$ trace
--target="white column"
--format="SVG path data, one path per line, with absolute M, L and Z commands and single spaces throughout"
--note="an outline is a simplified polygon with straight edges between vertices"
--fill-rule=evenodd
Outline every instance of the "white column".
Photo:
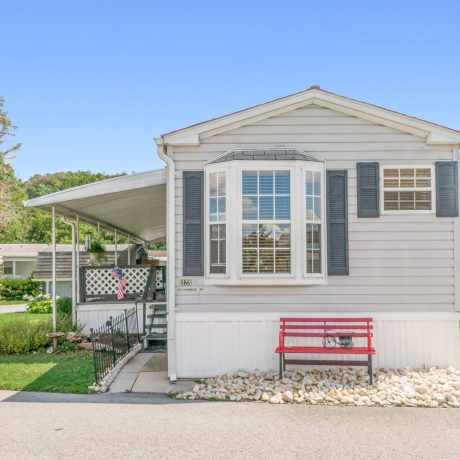
M 114 231 L 115 247 L 115 266 L 118 266 L 118 254 L 117 237 L 117 230 Z
M 76 219 L 76 246 L 77 250 L 76 257 L 76 277 L 77 281 L 76 292 L 76 302 L 79 303 L 80 301 L 80 232 L 79 221 L 79 217 L 77 214 Z
M 77 271 L 76 264 L 76 231 L 74 223 L 70 222 L 71 229 L 72 243 L 72 320 L 75 325 L 77 321 L 76 306 L 77 284 L 76 275 Z
M 52 316 L 53 332 L 56 332 L 56 223 L 55 208 L 53 205 L 52 210 Z
M 128 262 L 128 266 L 131 265 L 131 260 L 130 243 L 130 238 L 129 235 L 127 239 L 128 249 L 128 254 L 127 258 Z

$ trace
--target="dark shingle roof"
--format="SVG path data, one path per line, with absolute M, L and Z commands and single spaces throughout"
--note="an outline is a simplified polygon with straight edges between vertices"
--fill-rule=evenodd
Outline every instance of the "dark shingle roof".
M 272 149 L 234 149 L 222 156 L 210 161 L 209 163 L 216 163 L 237 160 L 290 160 L 313 161 L 322 161 L 317 158 L 300 150 L 292 148 L 286 149 Z

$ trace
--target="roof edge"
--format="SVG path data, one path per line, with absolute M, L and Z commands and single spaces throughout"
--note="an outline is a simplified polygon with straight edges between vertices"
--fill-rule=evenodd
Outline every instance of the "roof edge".
M 385 108 L 323 90 L 316 86 L 303 91 L 248 108 L 164 134 L 161 138 L 154 139 L 158 146 L 165 144 L 178 146 L 185 145 L 200 145 L 201 138 L 208 137 L 254 122 L 292 110 L 314 104 L 367 120 L 424 138 L 427 144 L 460 144 L 460 131 L 456 130 Z

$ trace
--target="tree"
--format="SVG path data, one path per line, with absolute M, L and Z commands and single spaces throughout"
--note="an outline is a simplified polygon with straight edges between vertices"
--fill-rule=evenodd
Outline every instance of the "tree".
M 9 146 L 7 141 L 14 136 L 14 132 L 15 128 L 8 117 L 7 113 L 3 110 L 4 106 L 4 100 L 0 96 L 0 229 L 4 230 L 13 223 L 20 213 L 21 207 L 21 201 L 24 196 L 24 192 L 21 188 L 20 183 L 15 177 L 11 162 L 13 158 L 13 154 L 20 148 L 21 144 L 12 142 Z

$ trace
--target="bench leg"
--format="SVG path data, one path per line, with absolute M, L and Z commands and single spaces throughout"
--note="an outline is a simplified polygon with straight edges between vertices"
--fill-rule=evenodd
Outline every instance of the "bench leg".
M 373 385 L 373 376 L 372 359 L 372 355 L 368 355 L 368 372 L 370 385 Z
M 283 354 L 281 353 L 279 353 L 279 375 L 280 379 L 282 378 L 283 370 Z

